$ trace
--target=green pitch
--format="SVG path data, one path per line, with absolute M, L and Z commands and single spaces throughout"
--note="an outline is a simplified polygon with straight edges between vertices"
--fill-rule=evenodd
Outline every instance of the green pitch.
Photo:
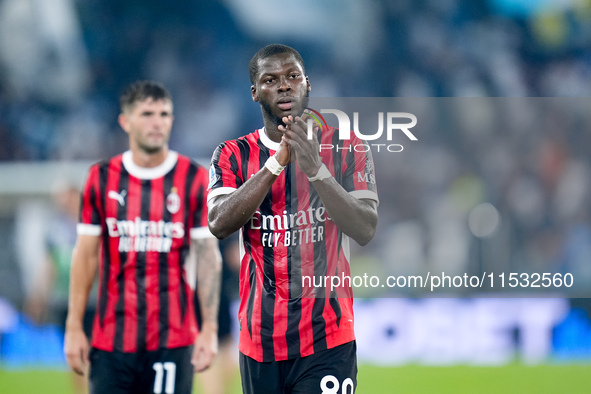
M 551 366 L 547 365 L 531 367 L 517 364 L 500 367 L 471 367 L 467 366 L 439 367 L 406 366 L 394 368 L 386 368 L 363 366 L 359 368 L 357 394 L 382 393 L 386 394 L 401 393 L 451 393 L 455 394 L 514 393 L 518 394 L 533 393 L 591 393 L 591 386 L 589 377 L 591 373 L 591 365 Z
M 567 393 L 571 394 L 591 392 L 591 365 L 576 365 L 554 366 L 547 365 L 530 367 L 518 364 L 501 367 L 470 367 L 466 366 L 440 367 L 407 366 L 391 368 L 378 367 L 365 365 L 359 367 L 357 394 L 430 393 L 452 393 L 456 394 L 467 393 Z M 72 394 L 69 372 L 59 371 L 6 371 L 0 369 L 0 394 L 26 394 L 30 393 L 59 394 Z M 240 384 L 237 378 L 235 394 L 240 393 Z

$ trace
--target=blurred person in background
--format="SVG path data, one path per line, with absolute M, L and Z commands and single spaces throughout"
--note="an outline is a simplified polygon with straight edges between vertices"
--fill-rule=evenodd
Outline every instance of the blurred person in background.
M 59 181 L 54 187 L 52 195 L 54 210 L 48 221 L 44 245 L 46 252 L 46 258 L 40 269 L 35 271 L 35 276 L 31 290 L 25 301 L 25 312 L 35 323 L 40 324 L 49 322 L 57 324 L 64 334 L 68 305 L 69 278 L 72 254 L 76 240 L 76 231 L 80 202 L 80 189 L 67 181 Z M 96 292 L 94 288 L 91 294 L 83 319 L 83 328 L 86 335 L 90 338 L 92 331 L 92 321 L 95 312 Z M 73 375 L 74 393 L 87 393 L 87 378 L 79 375 Z
M 76 242 L 72 260 L 69 303 L 64 349 L 69 365 L 78 374 L 89 374 L 90 393 L 191 393 L 194 373 L 208 369 L 217 353 L 217 319 L 220 285 L 221 260 L 217 241 L 207 229 L 207 170 L 188 158 L 169 149 L 168 142 L 173 123 L 173 105 L 170 93 L 160 83 L 142 80 L 128 86 L 120 98 L 119 124 L 129 137 L 129 150 L 113 158 L 97 163 L 90 168 L 83 191 Z M 97 265 L 99 269 L 99 292 L 91 346 L 82 328 L 83 316 Z M 186 265 L 195 267 L 202 323 L 198 333 L 193 302 L 193 292 L 185 274 Z
M 209 369 L 198 375 L 198 392 L 205 394 L 228 394 L 232 392 L 234 380 L 238 371 L 237 346 L 234 335 L 235 310 L 233 305 L 238 298 L 238 279 L 240 268 L 240 257 L 238 236 L 232 236 L 227 239 L 220 241 L 220 247 L 223 258 L 221 289 L 218 321 L 219 325 L 218 335 L 219 343 L 218 355 Z M 199 320 L 201 315 L 198 310 L 198 304 L 196 304 L 197 316 Z

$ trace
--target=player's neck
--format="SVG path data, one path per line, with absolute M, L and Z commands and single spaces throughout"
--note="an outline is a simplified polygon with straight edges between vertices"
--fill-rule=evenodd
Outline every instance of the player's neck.
M 268 126 L 266 121 L 265 123 L 265 127 L 264 131 L 267 135 L 268 138 L 274 142 L 279 143 L 281 142 L 281 139 L 283 134 L 282 132 L 278 130 L 277 126 L 273 124 L 269 125 Z
M 163 147 L 162 149 L 156 152 L 147 152 L 141 149 L 130 149 L 132 154 L 132 159 L 135 164 L 140 167 L 147 168 L 151 168 L 156 167 L 161 164 L 165 161 L 168 155 L 169 151 L 168 147 Z
M 272 142 L 280 143 L 283 133 L 278 130 L 278 123 L 277 125 L 278 120 L 274 118 L 264 110 L 261 105 L 262 111 L 264 128 L 267 135 Z

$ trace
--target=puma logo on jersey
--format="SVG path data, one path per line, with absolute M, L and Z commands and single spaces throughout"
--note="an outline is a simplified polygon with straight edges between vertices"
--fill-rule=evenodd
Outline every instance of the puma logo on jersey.
M 125 204 L 125 202 L 126 190 L 124 190 L 120 193 L 118 193 L 112 190 L 110 190 L 108 194 L 108 197 L 117 201 L 121 205 L 119 206 L 124 206 Z

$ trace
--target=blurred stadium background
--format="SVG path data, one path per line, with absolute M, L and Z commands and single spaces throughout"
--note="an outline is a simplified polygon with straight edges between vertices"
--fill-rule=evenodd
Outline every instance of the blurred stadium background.
M 180 1 L 128 0 L 0 0 L 0 393 L 68 393 L 72 389 L 61 350 L 62 339 L 52 310 L 43 311 L 44 319 L 31 318 L 31 303 L 47 253 L 47 235 L 55 211 L 55 193 L 64 185 L 79 186 L 90 163 L 124 150 L 128 138 L 117 126 L 118 97 L 123 86 L 137 79 L 161 80 L 173 93 L 176 119 L 170 146 L 206 164 L 219 141 L 240 136 L 261 126 L 259 107 L 250 98 L 247 62 L 260 46 L 279 41 L 300 50 L 316 97 L 577 97 L 566 104 L 577 103 L 577 122 L 565 110 L 538 124 L 518 111 L 513 119 L 527 125 L 519 135 L 494 124 L 500 115 L 488 115 L 493 127 L 467 119 L 462 130 L 441 129 L 441 135 L 426 137 L 415 161 L 390 167 L 376 163 L 382 199 L 378 238 L 364 249 L 357 249 L 357 272 L 412 274 L 417 266 L 464 272 L 489 263 L 526 272 L 575 272 L 575 278 L 591 277 L 590 155 L 591 135 L 587 127 L 591 90 L 591 1 L 587 0 L 341 0 L 282 2 L 267 0 Z M 583 298 L 492 298 L 422 298 L 413 293 L 380 298 L 362 298 L 356 303 L 360 366 L 359 393 L 587 392 L 591 358 L 591 303 L 583 291 Z M 470 212 L 485 201 L 493 205 L 501 218 L 493 237 L 479 237 L 469 225 Z

